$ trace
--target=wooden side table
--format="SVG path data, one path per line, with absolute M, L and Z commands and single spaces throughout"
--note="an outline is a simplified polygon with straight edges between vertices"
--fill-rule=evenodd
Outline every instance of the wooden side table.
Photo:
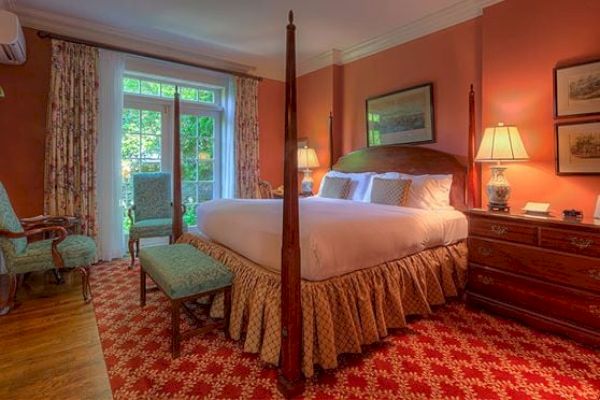
M 579 220 L 531 217 L 517 214 L 488 212 L 484 210 L 470 210 L 467 214 L 469 218 L 469 276 L 466 295 L 468 304 L 482 307 L 522 321 L 533 326 L 565 335 L 582 342 L 596 346 L 600 345 L 600 226 L 592 220 Z

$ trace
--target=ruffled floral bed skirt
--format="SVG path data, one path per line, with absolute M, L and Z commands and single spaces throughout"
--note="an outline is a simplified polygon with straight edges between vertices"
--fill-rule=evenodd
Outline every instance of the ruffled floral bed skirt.
M 465 286 L 467 265 L 467 246 L 465 242 L 426 250 L 414 255 L 322 281 L 302 281 L 303 349 L 303 374 L 310 378 L 314 373 L 314 366 L 318 365 L 325 369 L 336 368 L 338 355 L 345 353 L 360 353 L 362 345 L 372 344 L 387 336 L 389 329 L 406 327 L 406 317 L 410 315 L 426 315 L 431 313 L 431 306 L 444 304 L 447 297 L 456 297 Z M 259 354 L 262 360 L 278 366 L 280 353 L 280 275 L 267 270 L 230 250 L 203 237 L 185 233 L 177 242 L 191 244 L 220 261 L 234 272 L 230 329 L 231 337 L 236 340 L 244 339 L 244 351 Z M 213 315 L 222 313 L 222 301 L 216 300 L 212 311 Z

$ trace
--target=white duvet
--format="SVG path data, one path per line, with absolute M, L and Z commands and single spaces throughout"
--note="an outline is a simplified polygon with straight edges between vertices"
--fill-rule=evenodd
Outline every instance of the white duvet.
M 300 200 L 300 222 L 301 274 L 303 279 L 316 281 L 322 280 L 411 255 L 428 248 L 452 244 L 467 237 L 467 219 L 461 212 L 454 210 L 433 211 L 352 201 L 313 197 Z M 198 229 L 210 239 L 227 247 L 239 254 L 270 270 L 279 271 L 281 266 L 282 200 L 242 200 L 215 200 L 200 204 L 197 209 Z

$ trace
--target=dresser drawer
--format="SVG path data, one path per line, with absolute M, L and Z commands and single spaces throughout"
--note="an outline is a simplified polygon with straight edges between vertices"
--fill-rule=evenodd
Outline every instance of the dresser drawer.
M 539 248 L 515 245 L 509 243 L 476 238 L 469 238 L 469 260 L 473 263 L 502 270 L 530 276 L 578 288 L 600 292 L 600 260 L 584 257 L 580 257 L 552 252 Z
M 561 319 L 594 329 L 600 329 L 600 296 L 589 292 L 571 289 L 563 286 L 547 283 L 492 269 L 472 266 L 469 277 L 468 286 L 468 291 L 474 293 L 505 302 L 512 305 L 530 310 L 543 315 Z
M 537 228 L 534 226 L 522 224 L 499 221 L 487 218 L 483 218 L 471 217 L 469 221 L 469 229 L 470 235 L 487 237 L 497 239 L 526 244 L 537 245 Z
M 541 246 L 547 248 L 583 255 L 595 257 L 600 257 L 600 235 L 597 235 L 589 233 L 583 233 L 565 230 L 542 228 L 541 231 Z

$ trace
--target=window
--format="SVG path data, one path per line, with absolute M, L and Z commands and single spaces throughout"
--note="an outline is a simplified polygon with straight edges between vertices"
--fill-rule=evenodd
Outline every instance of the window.
M 173 100 L 176 84 L 172 81 L 127 74 L 122 82 L 124 87 L 123 132 L 121 158 L 122 174 L 122 200 L 125 211 L 123 227 L 127 233 L 131 224 L 125 212 L 133 204 L 132 177 L 134 173 L 145 172 L 172 171 Z M 224 89 L 177 82 L 181 100 L 180 115 L 181 150 L 182 160 L 182 197 L 187 210 L 183 220 L 190 226 L 196 226 L 196 207 L 198 203 L 216 198 L 221 197 L 221 179 L 220 148 L 222 132 L 221 125 L 223 110 L 221 102 Z

